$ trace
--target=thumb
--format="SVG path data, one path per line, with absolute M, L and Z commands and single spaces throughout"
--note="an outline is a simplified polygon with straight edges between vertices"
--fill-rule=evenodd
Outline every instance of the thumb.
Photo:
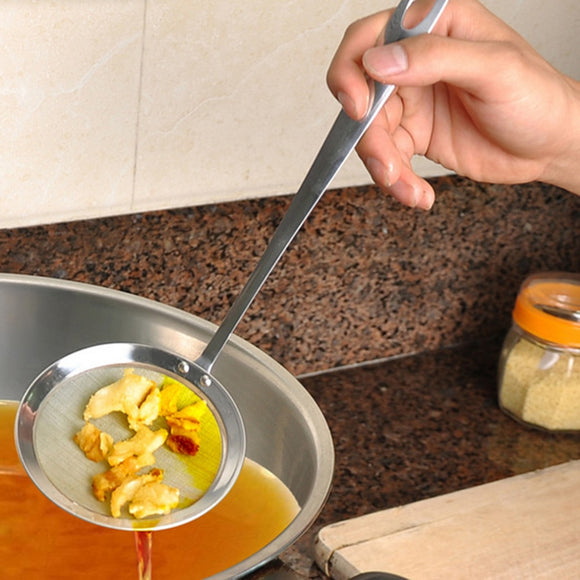
M 363 56 L 363 65 L 368 75 L 380 82 L 400 86 L 427 86 L 442 82 L 453 85 L 484 98 L 496 96 L 501 80 L 498 74 L 498 62 L 502 63 L 501 70 L 510 71 L 514 60 L 520 52 L 515 46 L 505 43 L 460 40 L 448 37 L 432 35 L 424 35 L 404 40 L 400 42 L 371 48 Z

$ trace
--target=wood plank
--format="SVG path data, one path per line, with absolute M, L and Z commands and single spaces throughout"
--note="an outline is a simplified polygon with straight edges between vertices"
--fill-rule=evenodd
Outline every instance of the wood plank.
M 580 460 L 568 463 L 353 519 L 328 526 L 319 531 L 315 544 L 315 556 L 318 564 L 331 578 L 345 580 L 360 572 L 383 571 L 399 574 L 413 580 L 468 579 L 546 579 L 577 580 L 580 576 Z

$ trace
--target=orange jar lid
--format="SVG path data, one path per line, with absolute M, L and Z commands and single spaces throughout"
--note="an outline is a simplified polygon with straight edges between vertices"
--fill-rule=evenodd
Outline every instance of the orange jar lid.
M 542 340 L 565 347 L 574 348 L 580 348 L 580 275 L 561 273 L 556 273 L 530 275 L 522 285 L 518 294 L 513 312 L 513 320 L 521 328 L 528 333 Z

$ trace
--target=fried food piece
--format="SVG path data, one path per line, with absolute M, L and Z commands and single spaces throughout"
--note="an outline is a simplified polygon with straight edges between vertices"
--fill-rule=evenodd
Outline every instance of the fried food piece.
M 168 447 L 174 452 L 189 455 L 195 455 L 199 449 L 200 441 L 199 431 L 201 426 L 201 419 L 203 415 L 207 410 L 207 406 L 206 402 L 201 400 L 165 417 L 167 424 L 170 429 L 170 435 L 167 440 Z
M 199 433 L 196 431 L 183 428 L 177 426 L 171 428 L 170 434 L 166 441 L 167 445 L 173 452 L 193 456 L 199 451 L 200 441 Z
M 98 500 L 102 502 L 106 500 L 108 494 L 118 488 L 124 481 L 133 476 L 141 469 L 148 466 L 154 465 L 156 460 L 152 453 L 145 453 L 139 456 L 133 456 L 126 459 L 117 465 L 102 473 L 95 475 L 92 480 L 92 487 L 93 493 Z
M 166 378 L 166 382 L 160 392 L 160 408 L 159 415 L 164 417 L 177 412 L 179 403 L 184 386 L 176 381 L 168 381 Z
M 155 382 L 135 373 L 133 369 L 126 369 L 122 378 L 111 384 L 100 389 L 92 395 L 85 409 L 83 417 L 87 421 L 93 418 L 99 418 L 115 411 L 120 411 L 126 414 L 129 425 L 132 429 L 136 429 L 139 424 L 149 425 L 158 417 L 160 405 L 159 390 Z
M 136 517 L 140 518 L 155 514 L 165 514 L 178 505 L 179 497 L 179 490 L 162 483 L 163 475 L 163 470 L 155 468 L 148 474 L 128 478 L 116 489 L 111 494 L 111 512 L 114 517 L 120 517 L 123 506 L 128 503 L 129 512 Z
M 180 493 L 178 489 L 165 484 L 159 481 L 153 481 L 143 485 L 137 490 L 129 507 L 129 511 L 135 518 L 143 518 L 150 515 L 167 514 L 179 504 Z
M 137 427 L 135 435 L 127 440 L 120 441 L 114 444 L 113 449 L 108 457 L 108 461 L 111 466 L 116 466 L 132 456 L 138 457 L 144 454 L 152 454 L 165 443 L 168 433 L 166 429 L 159 429 L 154 431 L 143 425 Z
M 182 409 L 171 414 L 164 416 L 169 427 L 171 428 L 175 427 L 197 432 L 200 427 L 200 420 L 207 411 L 207 403 L 202 400 L 197 402 L 182 408 Z
M 113 449 L 114 441 L 112 436 L 102 431 L 91 423 L 86 422 L 84 426 L 79 432 L 74 435 L 73 439 L 84 453 L 87 458 L 95 462 L 100 462 L 107 458 Z
M 155 468 L 149 473 L 144 475 L 128 477 L 111 493 L 111 512 L 114 517 L 120 517 L 122 507 L 127 503 L 131 501 L 139 488 L 146 483 L 161 480 L 163 476 L 162 470 Z
M 167 440 L 167 445 L 173 452 L 185 455 L 195 456 L 199 449 L 199 443 L 190 433 L 186 432 L 183 433 L 177 432 L 170 435 Z
M 170 448 L 182 454 L 194 455 L 199 450 L 201 419 L 207 409 L 206 403 L 200 400 L 183 385 L 166 377 L 161 390 L 153 381 L 135 373 L 133 369 L 126 369 L 121 379 L 98 390 L 90 399 L 84 411 L 85 426 L 73 437 L 87 457 L 95 461 L 107 460 L 111 468 L 93 477 L 92 482 L 93 493 L 98 500 L 103 502 L 110 498 L 111 514 L 119 518 L 124 507 L 136 518 L 142 518 L 152 515 L 166 514 L 178 506 L 180 494 L 179 490 L 163 483 L 163 470 L 155 468 L 145 475 L 138 474 L 142 468 L 154 465 L 156 461 L 154 453 L 167 441 Z M 125 414 L 134 435 L 126 440 L 115 443 L 111 436 L 101 431 L 89 421 L 118 411 Z M 154 431 L 146 426 L 151 424 L 159 417 L 164 417 L 168 428 Z
M 160 403 L 160 392 L 157 386 L 154 386 L 139 407 L 138 413 L 133 422 L 133 417 L 128 415 L 129 425 L 134 429 L 136 424 L 151 425 L 159 415 Z

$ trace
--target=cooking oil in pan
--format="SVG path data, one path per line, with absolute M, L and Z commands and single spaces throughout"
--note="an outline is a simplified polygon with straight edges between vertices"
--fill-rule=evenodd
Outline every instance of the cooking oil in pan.
M 20 465 L 14 444 L 13 431 L 17 402 L 0 402 L 0 559 L 3 579 L 8 580 L 30 577 L 40 580 L 65 580 L 79 578 L 100 580 L 104 577 L 138 578 L 138 567 L 133 534 L 109 529 L 87 523 L 65 512 L 44 497 L 29 479 Z M 239 477 L 231 492 L 217 507 L 194 522 L 152 534 L 152 580 L 202 579 L 229 568 L 259 550 L 281 533 L 298 513 L 299 506 L 288 488 L 268 471 L 252 461 L 246 460 Z M 142 553 L 142 580 L 148 579 L 146 553 Z

